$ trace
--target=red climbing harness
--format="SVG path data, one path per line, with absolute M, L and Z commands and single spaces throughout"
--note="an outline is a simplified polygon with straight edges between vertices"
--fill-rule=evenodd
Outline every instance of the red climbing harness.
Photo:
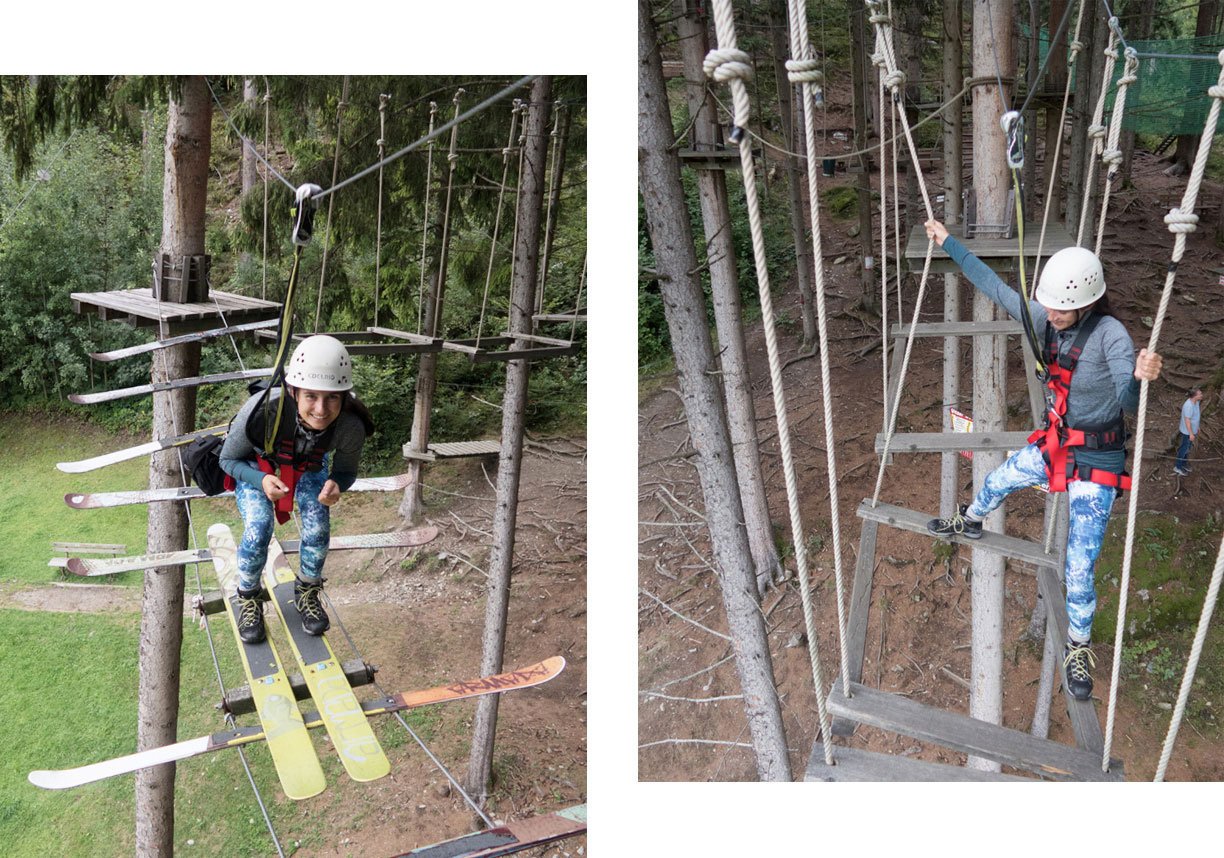
M 1048 321 L 1045 334 L 1047 372 L 1045 377 L 1047 410 L 1045 428 L 1035 431 L 1028 439 L 1029 444 L 1036 442 L 1043 455 L 1049 479 L 1049 490 L 1053 492 L 1065 491 L 1070 480 L 1087 480 L 1123 491 L 1131 488 L 1131 477 L 1124 472 L 1119 474 L 1094 468 L 1084 475 L 1075 463 L 1074 447 L 1103 451 L 1125 449 L 1125 428 L 1121 411 L 1115 420 L 1101 426 L 1086 426 L 1080 429 L 1069 427 L 1064 420 L 1072 377 L 1085 343 L 1102 317 L 1091 313 L 1081 324 L 1081 328 L 1067 354 L 1060 356 L 1058 342 Z

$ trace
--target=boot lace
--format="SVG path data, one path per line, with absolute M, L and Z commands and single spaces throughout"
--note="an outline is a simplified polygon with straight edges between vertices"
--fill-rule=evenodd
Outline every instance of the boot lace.
M 244 597 L 239 595 L 237 600 L 239 611 L 238 621 L 240 627 L 244 627 L 254 625 L 261 618 L 262 612 L 261 606 L 258 598 L 254 596 L 250 597 Z
M 299 589 L 296 595 L 295 605 L 302 616 L 316 620 L 322 618 L 323 614 L 319 595 L 322 588 L 321 583 L 313 583 L 309 584 L 299 584 Z
M 1090 678 L 1088 667 L 1095 667 L 1095 659 L 1090 647 L 1086 645 L 1080 645 L 1070 644 L 1064 659 L 1064 668 L 1069 668 L 1071 677 L 1077 681 L 1084 681 Z

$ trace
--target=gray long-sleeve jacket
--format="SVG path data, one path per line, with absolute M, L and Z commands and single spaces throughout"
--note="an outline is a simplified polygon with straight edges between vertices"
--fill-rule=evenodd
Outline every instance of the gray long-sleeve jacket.
M 247 423 L 260 399 L 260 395 L 254 395 L 246 402 L 235 417 L 220 453 L 220 465 L 223 471 L 232 477 L 258 487 L 262 484 L 263 474 L 256 465 L 256 451 L 247 436 Z M 341 411 L 335 422 L 328 451 L 335 451 L 330 463 L 329 478 L 335 481 L 342 491 L 347 490 L 356 479 L 358 463 L 365 438 L 365 429 L 359 417 L 349 411 Z M 280 425 L 276 436 L 278 440 L 292 438 L 296 420 L 295 403 L 291 400 L 286 402 Z M 270 403 L 274 407 L 280 395 L 279 388 L 270 392 Z
M 1072 427 L 1104 424 L 1116 418 L 1120 409 L 1130 413 L 1137 412 L 1140 382 L 1134 378 L 1135 352 L 1133 342 L 1120 321 L 1113 316 L 1105 316 L 1085 343 L 1072 379 L 1064 420 Z M 995 272 L 970 252 L 953 237 L 948 236 L 942 248 L 962 270 L 975 287 L 1014 318 L 1021 319 L 1022 310 L 1020 293 L 1002 281 Z M 1120 473 L 1125 468 L 1125 451 L 1092 451 L 1075 447 L 1076 460 L 1079 465 Z M 1044 306 L 1031 299 L 1028 303 L 1038 338 L 1042 338 L 1048 318 Z M 1082 321 L 1064 331 L 1054 331 L 1061 355 L 1066 354 L 1074 342 Z

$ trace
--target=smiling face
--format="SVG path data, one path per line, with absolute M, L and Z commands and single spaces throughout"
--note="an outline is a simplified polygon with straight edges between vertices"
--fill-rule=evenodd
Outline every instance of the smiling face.
M 1056 330 L 1063 331 L 1074 325 L 1079 319 L 1083 311 L 1082 309 L 1060 310 L 1045 307 L 1046 312 L 1049 322 Z
M 343 401 L 344 393 L 335 391 L 317 391 L 305 389 L 295 389 L 294 393 L 300 421 L 313 431 L 323 431 L 339 416 Z

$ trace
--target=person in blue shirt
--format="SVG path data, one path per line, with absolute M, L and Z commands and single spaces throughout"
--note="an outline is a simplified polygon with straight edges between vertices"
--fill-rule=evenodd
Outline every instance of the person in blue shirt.
M 1203 397 L 1201 388 L 1196 387 L 1191 389 L 1189 396 L 1182 406 L 1179 428 L 1181 435 L 1181 441 L 1174 469 L 1175 473 L 1182 476 L 1188 475 L 1193 469 L 1187 465 L 1187 457 L 1199 430 L 1200 418 L 1200 408 L 1199 404 Z

